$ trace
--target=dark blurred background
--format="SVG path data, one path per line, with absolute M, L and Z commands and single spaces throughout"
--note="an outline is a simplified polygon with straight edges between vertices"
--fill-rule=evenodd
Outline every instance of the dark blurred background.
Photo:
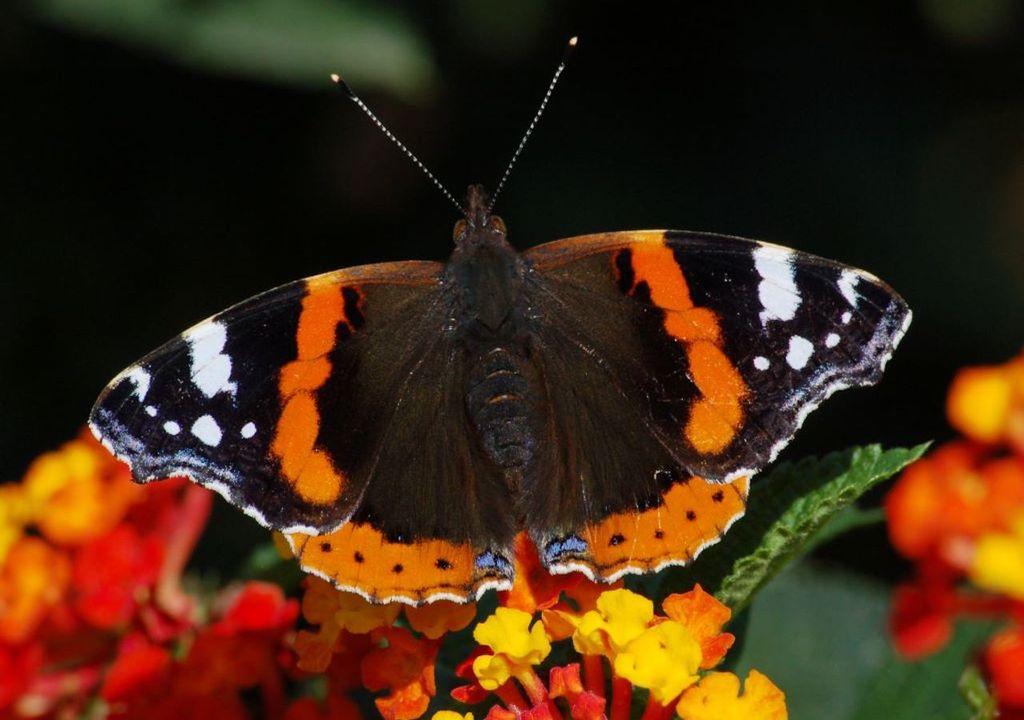
M 569 35 L 580 35 L 578 52 L 497 208 L 518 247 L 594 231 L 665 227 L 708 230 L 765 238 L 872 270 L 904 294 L 915 311 L 915 321 L 880 387 L 840 394 L 815 413 L 785 458 L 879 440 L 891 446 L 950 436 L 942 411 L 946 386 L 958 366 L 1004 361 L 1024 343 L 1024 10 L 1015 0 L 658 3 L 518 0 L 371 3 L 346 0 L 23 0 L 0 9 L 0 269 L 0 478 L 17 479 L 33 457 L 77 434 L 97 393 L 116 372 L 190 324 L 256 292 L 298 277 L 372 261 L 445 258 L 450 249 L 454 209 L 327 79 L 341 72 L 375 111 L 458 196 L 471 181 L 494 185 L 539 101 Z M 865 547 L 885 547 L 881 530 L 863 532 L 823 550 L 827 556 L 869 573 L 888 572 Z M 221 509 L 217 527 L 240 548 L 260 535 L 253 524 Z

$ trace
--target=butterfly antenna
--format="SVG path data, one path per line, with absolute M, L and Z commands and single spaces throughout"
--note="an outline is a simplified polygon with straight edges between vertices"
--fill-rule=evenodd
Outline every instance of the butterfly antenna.
M 396 137 L 356 94 L 352 90 L 346 82 L 337 74 L 331 74 L 331 79 L 370 119 L 380 129 L 427 177 L 458 210 L 462 215 L 466 216 L 466 210 L 412 151 Z
M 578 43 L 578 38 L 574 35 L 568 42 L 562 58 L 541 101 L 540 105 L 517 147 L 492 195 L 488 209 L 488 214 L 492 210 L 499 195 L 509 177 L 514 166 L 545 109 L 553 93 L 554 89 L 572 54 Z

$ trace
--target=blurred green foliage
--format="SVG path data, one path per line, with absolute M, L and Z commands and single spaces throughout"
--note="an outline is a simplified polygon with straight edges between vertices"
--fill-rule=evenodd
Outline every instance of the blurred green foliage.
M 992 633 L 992 625 L 986 622 L 960 623 L 951 642 L 940 652 L 921 661 L 910 662 L 897 657 L 885 633 L 891 588 L 853 574 L 805 561 L 787 570 L 761 592 L 752 610 L 736 672 L 744 677 L 751 668 L 761 670 L 786 691 L 790 715 L 793 719 L 828 718 L 835 720 L 969 720 L 973 712 L 958 691 L 958 680 L 976 648 Z
M 435 80 L 436 69 L 424 37 L 397 6 L 353 0 L 128 0 L 31 0 L 29 7 L 43 19 L 76 30 L 160 53 L 184 64 L 210 72 L 230 73 L 261 80 L 325 87 L 328 74 L 339 70 L 357 87 L 384 90 L 411 100 L 424 94 Z

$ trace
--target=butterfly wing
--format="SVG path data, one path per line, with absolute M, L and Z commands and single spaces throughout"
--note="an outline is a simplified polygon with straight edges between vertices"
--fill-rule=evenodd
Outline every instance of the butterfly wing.
M 464 599 L 486 587 L 506 584 L 510 570 L 502 553 L 499 530 L 482 528 L 485 509 L 466 500 L 468 490 L 495 483 L 496 488 L 468 496 L 501 499 L 499 480 L 472 448 L 470 428 L 460 428 L 452 406 L 462 400 L 460 356 L 444 327 L 451 314 L 439 263 L 412 262 L 375 265 L 339 271 L 282 286 L 209 318 L 153 352 L 115 378 L 99 398 L 89 419 L 93 432 L 144 481 L 180 474 L 216 491 L 268 527 L 287 532 L 304 568 L 375 600 L 395 599 L 415 603 L 438 597 Z M 409 559 L 404 563 L 394 560 L 403 550 Z
M 554 242 L 526 252 L 532 268 L 529 289 L 534 335 L 545 350 L 547 389 L 565 451 L 548 459 L 557 486 L 577 489 L 556 499 L 542 486 L 528 502 L 533 506 L 561 508 L 535 538 L 550 569 L 585 569 L 606 579 L 675 562 L 686 562 L 742 513 L 748 479 L 773 459 L 816 406 L 837 389 L 875 383 L 912 317 L 905 303 L 889 287 L 868 273 L 786 248 L 728 236 L 665 231 L 602 234 Z M 670 528 L 692 528 L 691 537 L 669 541 Z

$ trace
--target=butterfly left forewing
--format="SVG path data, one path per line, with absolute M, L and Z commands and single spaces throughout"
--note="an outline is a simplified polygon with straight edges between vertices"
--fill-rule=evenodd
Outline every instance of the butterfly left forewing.
M 270 528 L 315 531 L 335 528 L 347 517 L 361 491 L 336 461 L 350 458 L 328 458 L 314 447 L 322 415 L 315 396 L 331 376 L 349 371 L 330 356 L 339 347 L 350 347 L 347 356 L 359 356 L 367 311 L 386 333 L 388 329 L 404 337 L 437 295 L 439 263 L 394 263 L 344 270 L 290 283 L 245 301 L 194 326 L 120 373 L 101 394 L 90 415 L 90 429 L 114 454 L 129 464 L 138 482 L 182 474 L 214 490 Z
M 604 234 L 554 242 L 528 251 L 533 331 L 548 355 L 574 356 L 570 364 L 554 370 L 550 380 L 557 405 L 559 394 L 579 396 L 576 377 L 587 377 L 593 389 L 581 403 L 563 397 L 563 406 L 577 405 L 584 418 L 569 421 L 575 455 L 631 459 L 633 470 L 624 470 L 622 462 L 586 466 L 583 475 L 569 457 L 549 470 L 567 478 L 564 482 L 597 492 L 610 501 L 596 511 L 580 502 L 573 511 L 578 527 L 544 527 L 536 538 L 551 568 L 587 567 L 602 578 L 691 559 L 701 542 L 680 538 L 666 544 L 664 523 L 679 527 L 714 516 L 698 540 L 711 543 L 742 510 L 742 503 L 725 504 L 716 490 L 694 484 L 743 484 L 782 450 L 810 411 L 836 389 L 876 382 L 911 318 L 906 305 L 888 286 L 867 273 L 789 249 L 739 238 L 695 233 L 648 231 Z M 654 441 L 627 443 L 630 424 Z M 635 552 L 627 551 L 632 536 L 640 544 Z M 687 494 L 675 490 L 679 482 L 689 483 Z M 624 523 L 637 527 L 634 533 L 621 532 Z

